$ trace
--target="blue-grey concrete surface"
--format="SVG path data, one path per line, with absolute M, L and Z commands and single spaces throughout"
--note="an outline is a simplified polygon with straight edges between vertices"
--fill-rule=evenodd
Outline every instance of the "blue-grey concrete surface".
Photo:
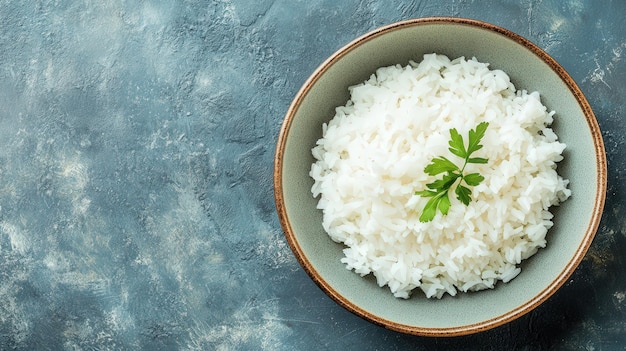
M 573 350 L 609 350 L 626 348 L 626 228 L 624 116 L 626 105 L 626 2 L 581 0 L 407 1 L 359 0 L 234 0 L 212 1 L 186 0 L 137 1 L 119 0 L 0 0 L 0 350 L 8 350 L 516 350 L 568 349 Z M 602 128 L 609 161 L 609 185 L 605 214 L 592 247 L 572 279 L 554 296 L 530 314 L 502 327 L 472 336 L 439 339 L 411 336 L 386 330 L 349 313 L 326 296 L 301 269 L 285 241 L 274 208 L 272 176 L 274 148 L 280 124 L 290 102 L 306 78 L 326 57 L 358 35 L 394 21 L 425 16 L 458 16 L 484 20 L 519 33 L 539 45 L 563 65 L 587 95 Z

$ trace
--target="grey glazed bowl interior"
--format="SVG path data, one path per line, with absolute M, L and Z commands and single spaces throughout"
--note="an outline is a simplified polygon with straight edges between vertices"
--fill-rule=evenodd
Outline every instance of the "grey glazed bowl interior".
M 409 334 L 433 336 L 451 336 L 469 334 L 497 327 L 529 312 L 550 297 L 569 277 L 583 258 L 597 230 L 603 209 L 606 189 L 606 158 L 600 130 L 589 104 L 573 80 L 555 60 L 529 41 L 501 27 L 474 20 L 454 18 L 423 18 L 395 23 L 378 29 L 359 37 L 336 52 L 317 69 L 298 92 L 285 117 L 276 148 L 274 176 L 276 204 L 279 218 L 289 244 L 299 262 L 315 283 L 337 303 L 359 316 L 384 327 Z M 553 128 L 567 147 L 564 160 L 559 165 L 559 173 L 571 182 L 572 197 L 555 210 L 554 227 L 547 233 L 548 246 L 523 263 L 521 274 L 508 284 L 499 283 L 495 289 L 471 293 L 461 293 L 454 297 L 447 296 L 440 300 L 425 298 L 418 290 L 407 300 L 394 298 L 386 287 L 380 288 L 372 277 L 364 278 L 346 269 L 340 261 L 343 245 L 333 242 L 322 228 L 322 212 L 316 209 L 317 199 L 313 198 L 310 191 L 313 181 L 308 175 L 313 160 L 311 149 L 322 135 L 322 124 L 334 117 L 334 107 L 345 104 L 349 97 L 348 87 L 363 82 L 379 67 L 395 64 L 406 65 L 409 60 L 420 61 L 425 53 L 447 54 L 451 59 L 462 56 L 476 58 L 508 73 L 517 89 L 540 92 L 544 104 L 556 113 Z

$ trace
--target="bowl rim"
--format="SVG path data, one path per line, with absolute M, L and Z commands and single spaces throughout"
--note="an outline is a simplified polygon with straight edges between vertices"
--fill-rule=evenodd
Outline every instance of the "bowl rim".
M 277 140 L 274 161 L 274 191 L 275 203 L 279 220 L 289 246 L 301 266 L 318 287 L 337 303 L 354 314 L 368 321 L 391 330 L 408 334 L 434 337 L 467 335 L 495 328 L 514 320 L 533 310 L 548 299 L 564 284 L 579 265 L 589 248 L 599 226 L 605 203 L 607 184 L 607 163 L 605 149 L 599 125 L 588 101 L 574 80 L 561 65 L 542 49 L 522 36 L 502 27 L 484 21 L 468 18 L 440 17 L 426 17 L 403 20 L 379 27 L 360 36 L 340 48 L 318 66 L 297 92 L 285 115 Z M 572 258 L 557 277 L 531 300 L 501 315 L 476 323 L 451 327 L 440 327 L 432 328 L 401 324 L 373 314 L 356 305 L 340 294 L 315 270 L 297 240 L 289 219 L 284 202 L 283 187 L 283 157 L 286 142 L 293 119 L 302 101 L 322 75 L 337 61 L 362 44 L 386 33 L 407 27 L 433 24 L 460 25 L 481 28 L 507 37 L 528 49 L 549 66 L 559 77 L 574 96 L 584 115 L 592 137 L 595 150 L 597 172 L 596 193 L 592 214 L 583 238 Z

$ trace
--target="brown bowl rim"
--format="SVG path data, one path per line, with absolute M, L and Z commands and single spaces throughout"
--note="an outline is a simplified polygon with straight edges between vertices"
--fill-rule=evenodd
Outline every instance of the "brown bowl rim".
M 578 266 L 588 250 L 599 226 L 605 202 L 607 183 L 607 161 L 601 131 L 591 107 L 581 90 L 565 69 L 543 50 L 527 39 L 505 28 L 480 20 L 455 17 L 425 17 L 400 21 L 377 28 L 355 39 L 339 49 L 321 64 L 305 82 L 297 93 L 286 114 L 278 136 L 274 161 L 274 190 L 277 213 L 287 241 L 296 258 L 307 274 L 327 295 L 344 308 L 360 317 L 373 323 L 395 331 L 414 335 L 440 337 L 462 336 L 492 329 L 512 321 L 528 313 L 544 302 L 558 290 L 567 280 Z M 344 297 L 325 281 L 312 266 L 297 241 L 289 220 L 284 203 L 282 184 L 283 155 L 286 141 L 294 116 L 301 102 L 311 88 L 327 69 L 349 52 L 365 42 L 389 32 L 406 27 L 431 24 L 454 24 L 478 27 L 506 36 L 528 49 L 551 68 L 567 86 L 578 102 L 585 116 L 595 147 L 597 174 L 597 189 L 592 216 L 586 230 L 584 238 L 573 257 L 554 281 L 527 303 L 499 316 L 477 323 L 452 327 L 432 328 L 401 324 L 373 314 L 361 308 Z

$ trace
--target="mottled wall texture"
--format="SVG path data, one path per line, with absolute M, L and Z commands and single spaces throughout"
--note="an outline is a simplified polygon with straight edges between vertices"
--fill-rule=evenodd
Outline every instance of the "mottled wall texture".
M 624 1 L 548 0 L 331 1 L 249 0 L 199 1 L 58 0 L 0 1 L 0 350 L 316 350 L 547 349 L 611 350 L 626 344 L 626 248 L 624 110 L 626 103 L 626 34 Z M 587 95 L 602 128 L 609 160 L 609 189 L 605 215 L 590 251 L 568 284 L 537 310 L 505 326 L 474 336 L 438 340 L 404 335 L 375 326 L 347 312 L 320 291 L 298 265 L 282 234 L 274 206 L 272 176 L 275 140 L 288 104 L 306 78 L 326 57 L 358 35 L 396 20 L 435 15 L 475 18 L 497 24 L 529 38 L 560 62 Z

